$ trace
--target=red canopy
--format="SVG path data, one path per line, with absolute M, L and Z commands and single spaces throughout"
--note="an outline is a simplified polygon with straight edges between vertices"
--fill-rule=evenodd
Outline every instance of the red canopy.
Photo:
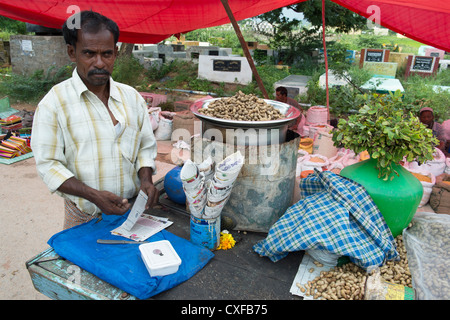
M 407 37 L 443 50 L 450 51 L 450 0 L 331 0 L 344 7 L 375 22 L 379 16 L 379 23 L 383 26 Z
M 72 5 L 76 5 L 82 10 L 91 10 L 96 11 L 114 20 L 120 28 L 120 41 L 130 43 L 157 43 L 175 34 L 188 32 L 193 30 L 226 24 L 230 21 L 220 0 L 104 0 L 0 0 L 0 15 L 14 19 L 53 28 L 61 28 L 64 22 L 73 12 L 67 8 Z M 237 21 L 256 16 L 263 13 L 298 2 L 298 0 L 227 0 Z
M 229 19 L 220 0 L 66 0 L 0 0 L 0 15 L 18 20 L 53 28 L 60 28 L 65 20 L 71 15 L 73 11 L 67 9 L 72 5 L 76 5 L 82 10 L 91 9 L 99 12 L 113 19 L 118 24 L 121 31 L 120 41 L 132 43 L 157 43 L 172 35 L 229 23 Z M 450 0 L 331 0 L 361 15 L 371 19 L 396 32 L 423 43 L 445 50 L 450 52 Z M 251 17 L 304 0 L 227 0 L 237 21 Z M 375 15 L 377 9 L 379 13 L 379 21 Z

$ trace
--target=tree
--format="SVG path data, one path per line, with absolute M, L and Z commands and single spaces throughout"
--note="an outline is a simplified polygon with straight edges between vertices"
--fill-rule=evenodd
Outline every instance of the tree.
M 322 0 L 310 0 L 285 7 L 296 12 L 303 13 L 305 19 L 310 23 L 310 27 L 306 28 L 303 21 L 296 19 L 290 19 L 282 14 L 283 7 L 260 15 L 255 19 L 273 25 L 273 32 L 269 33 L 263 30 L 257 30 L 262 34 L 268 37 L 270 46 L 275 49 L 284 49 L 283 63 L 292 64 L 299 60 L 310 59 L 310 53 L 312 49 L 322 47 L 322 34 L 319 32 L 322 26 Z M 326 28 L 333 28 L 335 32 L 348 32 L 352 30 L 358 30 L 364 27 L 366 22 L 365 18 L 354 13 L 347 9 L 328 0 L 326 0 L 325 9 L 325 22 Z

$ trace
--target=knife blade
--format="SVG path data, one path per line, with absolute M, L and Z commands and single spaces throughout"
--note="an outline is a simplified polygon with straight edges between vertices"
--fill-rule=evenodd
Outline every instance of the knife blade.
M 97 243 L 102 244 L 138 244 L 149 243 L 149 241 L 136 241 L 118 240 L 111 240 L 99 239 L 98 238 Z

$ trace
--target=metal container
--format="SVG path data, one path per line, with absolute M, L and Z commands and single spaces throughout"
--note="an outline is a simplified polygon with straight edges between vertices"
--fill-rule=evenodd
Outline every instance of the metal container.
M 268 145 L 254 146 L 230 144 L 199 137 L 193 138 L 193 148 L 191 148 L 191 159 L 196 163 L 200 163 L 210 155 L 217 163 L 227 156 L 239 150 L 245 157 L 245 162 L 233 186 L 230 197 L 221 214 L 224 227 L 229 229 L 262 232 L 268 232 L 270 228 L 285 212 L 288 207 L 292 205 L 294 192 L 298 148 L 301 137 L 288 129 L 285 142 Z
M 301 115 L 299 110 L 285 103 L 272 100 L 263 100 L 280 111 L 285 117 L 283 119 L 266 121 L 241 121 L 224 119 L 207 116 L 197 111 L 201 108 L 207 108 L 210 103 L 221 98 L 217 98 L 196 102 L 190 108 L 194 115 L 202 121 L 202 134 L 204 138 L 237 145 L 269 145 L 273 143 L 279 144 L 286 141 L 286 134 L 290 123 L 295 121 Z

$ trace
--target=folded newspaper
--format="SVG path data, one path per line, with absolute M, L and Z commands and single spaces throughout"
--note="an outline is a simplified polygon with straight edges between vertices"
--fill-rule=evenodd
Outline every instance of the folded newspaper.
M 158 217 L 147 214 L 143 214 L 148 197 L 141 189 L 134 204 L 125 222 L 120 226 L 111 231 L 112 234 L 125 237 L 137 241 L 143 241 L 160 231 L 168 227 L 173 223 L 166 218 Z
M 182 181 L 188 204 L 191 214 L 197 218 L 215 218 L 219 216 L 230 196 L 233 185 L 237 178 L 244 163 L 244 158 L 238 150 L 224 159 L 214 167 L 214 163 L 210 157 L 198 165 L 190 160 L 186 161 L 180 173 L 180 177 Z

